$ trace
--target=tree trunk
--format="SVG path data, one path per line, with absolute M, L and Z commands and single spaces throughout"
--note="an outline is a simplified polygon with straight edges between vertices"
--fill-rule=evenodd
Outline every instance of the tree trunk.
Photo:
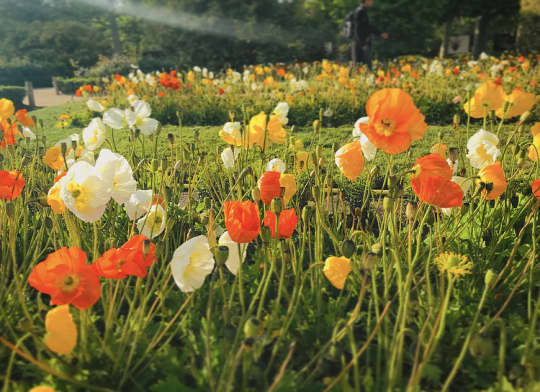
M 445 24 L 443 40 L 441 44 L 440 50 L 439 53 L 439 57 L 443 58 L 447 55 L 450 38 L 451 27 L 452 21 L 448 20 Z
M 118 27 L 116 19 L 116 14 L 112 12 L 110 13 L 109 14 L 109 23 L 111 31 L 113 55 L 115 56 L 123 54 L 122 53 L 122 48 L 120 39 L 119 34 Z
M 488 22 L 488 18 L 483 15 L 478 18 L 475 24 L 473 43 L 473 56 L 477 57 L 486 49 L 487 33 Z

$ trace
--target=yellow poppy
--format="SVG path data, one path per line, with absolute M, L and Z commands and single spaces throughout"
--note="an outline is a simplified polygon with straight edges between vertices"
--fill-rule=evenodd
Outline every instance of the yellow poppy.
M 77 329 L 75 324 L 69 311 L 69 305 L 61 305 L 49 311 L 46 316 L 45 324 L 47 333 L 45 336 L 45 345 L 51 350 L 59 354 L 69 355 L 75 347 L 77 342 Z

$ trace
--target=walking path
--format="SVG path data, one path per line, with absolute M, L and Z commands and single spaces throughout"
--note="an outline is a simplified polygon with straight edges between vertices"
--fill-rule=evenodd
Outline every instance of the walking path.
M 35 88 L 34 91 L 35 103 L 37 107 L 47 107 L 54 106 L 77 101 L 84 99 L 85 98 L 61 94 L 57 95 L 54 88 Z M 28 97 L 24 97 L 23 104 L 28 105 Z

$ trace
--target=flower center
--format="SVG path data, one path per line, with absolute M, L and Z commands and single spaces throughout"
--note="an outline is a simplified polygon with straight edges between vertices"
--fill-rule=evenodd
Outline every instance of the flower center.
M 75 204 L 76 208 L 80 210 L 84 209 L 87 205 L 89 200 L 88 193 L 87 189 L 83 186 L 72 181 L 68 185 L 67 189 L 75 200 Z
M 421 173 L 422 172 L 422 168 L 421 165 L 417 164 L 415 165 L 414 165 L 412 169 L 413 171 L 412 176 L 413 178 L 417 178 Z
M 386 136 L 390 136 L 394 131 L 395 127 L 395 121 L 387 119 L 383 119 L 376 123 L 375 124 L 375 130 L 378 134 Z
M 69 275 L 64 278 L 61 284 L 61 290 L 64 292 L 70 293 L 77 289 L 79 285 L 80 281 L 80 279 L 78 275 Z

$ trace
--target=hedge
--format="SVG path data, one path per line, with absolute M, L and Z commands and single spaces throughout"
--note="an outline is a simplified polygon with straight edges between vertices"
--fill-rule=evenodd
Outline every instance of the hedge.
M 34 88 L 47 87 L 52 87 L 52 76 L 61 76 L 68 77 L 73 76 L 73 71 L 70 66 L 51 64 L 39 64 L 11 65 L 7 65 L 0 65 L 0 85 L 20 86 L 24 86 L 25 81 L 31 81 Z
M 79 87 L 89 84 L 94 85 L 99 85 L 101 82 L 100 78 L 96 77 L 76 78 L 66 78 L 56 77 L 56 85 L 59 91 L 64 94 L 73 95 Z
M 23 104 L 23 100 L 26 95 L 26 91 L 24 87 L 14 86 L 0 86 L 0 99 L 5 98 L 11 100 L 14 104 L 16 108 L 20 108 L 24 106 Z

